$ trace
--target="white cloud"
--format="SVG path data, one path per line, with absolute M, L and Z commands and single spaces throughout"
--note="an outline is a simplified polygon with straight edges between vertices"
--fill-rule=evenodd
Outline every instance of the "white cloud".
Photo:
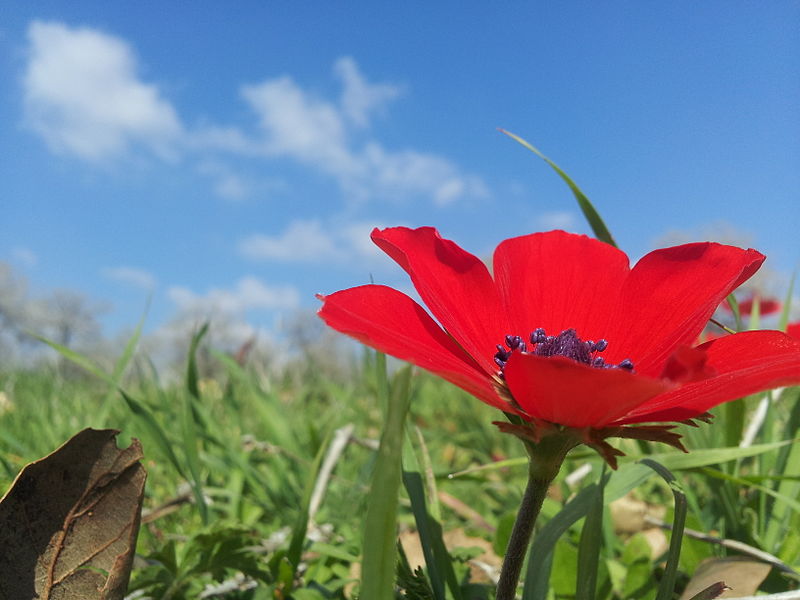
M 198 172 L 209 177 L 212 181 L 213 188 L 216 195 L 227 200 L 236 201 L 244 199 L 250 195 L 252 191 L 251 186 L 244 177 L 235 172 L 225 164 L 215 161 L 204 161 L 198 167 Z
M 319 220 L 297 220 L 290 223 L 282 234 L 274 235 L 254 234 L 241 240 L 238 245 L 239 253 L 252 260 L 287 262 L 301 262 L 330 264 L 356 260 L 372 259 L 381 254 L 380 250 L 371 242 L 369 235 L 375 226 L 374 222 L 355 223 L 325 226 Z
M 321 259 L 339 256 L 340 251 L 328 232 L 324 230 L 320 222 L 315 220 L 307 221 L 300 220 L 292 222 L 282 234 L 271 236 L 259 234 L 248 236 L 239 242 L 239 252 L 245 257 L 258 260 L 272 260 L 290 262 L 315 262 Z
M 334 72 L 342 82 L 343 88 L 340 101 L 344 115 L 357 126 L 362 127 L 369 125 L 370 113 L 383 110 L 386 104 L 400 94 L 400 87 L 388 84 L 371 84 L 366 81 L 360 72 L 354 59 L 350 57 L 341 57 L 334 63 Z
M 148 291 L 153 290 L 156 286 L 156 278 L 149 272 L 142 269 L 124 266 L 104 268 L 101 273 L 109 279 Z
M 24 105 L 27 124 L 40 134 L 54 151 L 74 154 L 89 161 L 100 161 L 124 154 L 132 145 L 141 144 L 162 157 L 172 157 L 175 144 L 182 136 L 182 126 L 174 109 L 161 95 L 156 86 L 142 82 L 138 77 L 136 59 L 130 47 L 119 38 L 89 28 L 71 28 L 59 23 L 34 21 L 28 28 L 29 60 L 24 77 Z
M 537 228 L 548 230 L 557 229 L 562 229 L 567 230 L 575 226 L 576 222 L 576 217 L 574 213 L 567 211 L 553 211 L 542 213 L 536 217 L 536 224 Z
M 38 263 L 38 256 L 30 248 L 18 246 L 12 249 L 11 254 L 14 261 L 23 267 L 30 268 L 36 266 Z
M 414 151 L 387 152 L 378 143 L 368 143 L 364 150 L 363 159 L 371 176 L 358 183 L 368 188 L 369 195 L 383 195 L 400 196 L 410 193 L 430 195 L 436 205 L 443 206 L 451 203 L 464 196 L 483 197 L 488 196 L 488 189 L 479 177 L 462 174 L 456 165 L 446 158 Z
M 369 113 L 384 106 L 398 91 L 394 86 L 369 84 L 362 78 L 353 59 L 346 58 L 336 62 L 336 71 L 345 82 L 341 106 L 314 96 L 303 89 L 290 77 L 286 76 L 242 88 L 242 96 L 257 115 L 263 136 L 263 153 L 273 157 L 288 157 L 335 178 L 346 193 L 356 200 L 378 197 L 401 198 L 411 195 L 430 196 L 436 205 L 445 205 L 466 196 L 483 197 L 488 194 L 487 187 L 479 177 L 463 173 L 457 165 L 445 157 L 413 150 L 389 151 L 374 139 L 359 143 L 353 140 L 359 130 L 368 124 Z
M 346 145 L 346 131 L 342 116 L 334 105 L 306 94 L 290 77 L 285 76 L 256 85 L 242 87 L 242 96 L 257 114 L 261 128 L 266 135 L 265 148 L 270 155 L 287 156 L 316 165 L 330 172 L 349 172 L 356 167 Z
M 278 286 L 268 286 L 256 277 L 249 276 L 240 279 L 232 289 L 215 288 L 202 295 L 198 294 L 183 286 L 171 286 L 167 292 L 168 296 L 180 309 L 191 312 L 201 312 L 231 314 L 240 314 L 249 310 L 264 310 L 294 308 L 299 305 L 299 293 L 294 287 L 286 285 Z
M 371 232 L 375 227 L 382 228 L 386 225 L 373 222 L 357 222 L 341 226 L 336 231 L 348 260 L 378 260 L 382 261 L 385 257 L 384 253 L 375 245 L 370 236 Z
M 285 157 L 335 179 L 345 194 L 355 202 L 373 198 L 404 199 L 410 196 L 426 197 L 442 207 L 465 197 L 486 197 L 487 188 L 480 178 L 464 172 L 456 163 L 442 156 L 410 149 L 389 150 L 367 133 L 372 119 L 401 93 L 399 85 L 369 82 L 352 57 L 338 58 L 332 70 L 342 87 L 338 98 L 329 99 L 310 93 L 288 75 L 241 87 L 241 96 L 255 114 L 258 124 L 252 129 L 219 125 L 203 120 L 194 127 L 186 128 L 177 112 L 155 84 L 142 80 L 134 51 L 124 40 L 94 29 L 70 27 L 61 23 L 34 21 L 28 28 L 28 61 L 23 79 L 25 123 L 45 140 L 52 151 L 70 154 L 91 162 L 108 162 L 142 148 L 167 161 L 181 154 L 196 158 L 199 165 L 222 156 L 270 161 Z M 214 192 L 223 197 L 237 199 L 248 195 L 253 187 L 230 167 L 214 176 Z

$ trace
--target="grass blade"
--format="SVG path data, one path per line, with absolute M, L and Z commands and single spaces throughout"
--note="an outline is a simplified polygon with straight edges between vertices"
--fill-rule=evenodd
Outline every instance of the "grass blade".
M 199 377 L 196 356 L 197 350 L 203 338 L 209 330 L 209 323 L 206 321 L 192 338 L 189 351 L 187 367 L 186 384 L 188 390 L 192 396 L 198 399 L 200 398 L 199 385 Z
M 136 350 L 143 328 L 147 314 L 148 309 L 146 308 L 144 313 L 141 317 L 135 328 L 133 333 L 126 343 L 122 353 L 115 363 L 111 376 L 115 388 L 118 387 L 120 381 L 126 369 Z M 148 305 L 149 308 L 149 300 Z
M 745 427 L 745 422 L 747 409 L 744 398 L 740 398 L 726 403 L 721 407 L 724 415 L 724 435 L 725 445 L 729 447 L 738 446 L 742 440 Z
M 576 600 L 594 600 L 596 592 L 598 569 L 601 551 L 604 503 L 604 490 L 607 476 L 603 473 L 598 484 L 594 489 L 593 497 L 581 533 L 578 549 L 578 564 L 576 586 Z
M 742 331 L 744 327 L 743 326 L 743 321 L 738 302 L 734 294 L 729 294 L 726 299 L 728 304 L 731 309 L 735 322 L 735 331 Z
M 587 515 L 591 509 L 596 495 L 597 484 L 593 483 L 582 490 L 537 532 L 530 550 L 523 593 L 522 600 L 547 600 L 548 586 L 553 559 L 553 551 L 558 541 L 569 528 L 581 518 Z M 652 474 L 651 470 L 640 464 L 627 464 L 610 474 L 605 484 L 604 502 L 611 502 L 623 496 L 646 481 Z
M 760 305 L 760 298 L 758 295 L 754 295 L 752 301 L 751 309 L 750 314 L 750 318 L 748 324 L 748 330 L 758 330 L 760 327 L 760 318 L 761 314 Z
M 651 468 L 665 480 L 670 487 L 674 497 L 675 507 L 670 542 L 664 574 L 660 582 L 656 600 L 671 600 L 674 594 L 682 542 L 688 508 L 686 497 L 674 475 L 665 467 L 651 459 L 643 459 L 639 462 Z
M 674 452 L 653 454 L 646 458 L 655 461 L 672 471 L 691 469 L 713 465 L 739 459 L 751 457 L 764 453 L 779 449 L 792 443 L 793 439 L 784 441 L 753 445 L 745 448 L 736 447 L 702 449 L 693 451 L 687 454 Z M 635 457 L 639 463 L 646 457 Z
M 794 291 L 795 273 L 793 273 L 789 283 L 785 298 L 784 297 L 783 306 L 778 324 L 778 330 L 785 331 L 787 327 L 790 315 Z
M 570 177 L 555 163 L 527 141 L 520 137 L 501 128 L 500 132 L 510 137 L 534 153 L 545 161 L 561 178 L 570 188 L 577 201 L 580 208 L 593 231 L 597 239 L 616 247 L 617 245 L 606 225 L 591 202 Z
M 120 388 L 119 391 L 131 412 L 142 424 L 149 433 L 152 439 L 163 454 L 181 476 L 185 479 L 184 471 L 174 451 L 171 443 L 167 437 L 163 429 L 158 423 L 148 408 Z
M 67 347 L 57 343 L 37 334 L 30 333 L 31 336 L 49 346 L 64 357 L 93 375 L 110 384 L 113 384 L 111 377 L 89 358 Z
M 433 506 L 436 495 L 436 485 L 428 480 L 433 478 L 430 469 L 430 462 L 420 430 L 416 428 L 420 446 L 421 462 L 419 459 L 410 435 L 406 435 L 405 451 L 403 455 L 403 483 L 409 498 L 425 560 L 432 589 L 435 600 L 446 600 L 445 585 L 454 600 L 461 600 L 461 590 L 453 566 L 453 561 L 445 545 L 440 522 L 440 516 L 429 509 L 429 504 Z M 426 473 L 424 486 L 422 471 Z
M 703 467 L 699 471 L 708 477 L 731 482 L 741 489 L 752 488 L 772 497 L 777 501 L 770 516 L 770 520 L 780 524 L 786 507 L 796 512 L 800 513 L 800 501 L 795 499 L 796 494 L 784 493 L 759 484 L 749 479 L 738 477 L 710 467 Z M 794 476 L 781 480 L 782 483 L 790 483 L 794 488 L 800 484 Z M 779 503 L 786 506 L 779 511 L 776 509 Z M 800 447 L 794 444 L 793 449 Z M 796 455 L 800 457 L 800 452 Z
M 191 485 L 193 494 L 204 525 L 209 525 L 209 510 L 204 496 L 198 446 L 197 424 L 193 402 L 200 399 L 200 394 L 198 382 L 198 372 L 196 360 L 196 354 L 199 344 L 208 330 L 208 323 L 205 323 L 193 337 L 190 346 L 187 369 L 186 386 L 189 393 L 184 395 L 184 403 L 182 415 L 182 429 L 183 445 L 189 472 L 191 476 Z
M 328 448 L 332 430 L 330 429 L 324 441 L 319 447 L 305 485 L 302 503 L 298 517 L 292 531 L 292 536 L 286 558 L 291 568 L 290 576 L 282 577 L 284 597 L 289 597 L 301 562 L 303 546 L 306 538 L 309 520 L 309 508 L 320 469 Z
M 542 586 L 540 582 L 549 580 L 552 563 L 552 554 L 557 542 L 570 526 L 589 513 L 597 496 L 597 484 L 592 483 L 576 495 L 556 516 L 551 519 L 537 532 L 530 550 L 523 591 L 523 600 L 546 600 L 547 596 L 548 586 Z
M 446 600 L 445 587 L 450 591 L 451 597 L 457 600 L 461 600 L 460 588 L 453 569 L 452 560 L 444 543 L 441 524 L 430 515 L 427 508 L 422 477 L 418 471 L 404 471 L 402 478 L 406 490 L 409 496 L 426 563 L 431 585 L 435 600 Z
M 394 596 L 394 585 L 396 561 L 396 521 L 401 472 L 401 461 L 405 422 L 410 402 L 410 367 L 405 367 L 394 377 L 389 397 L 385 398 L 388 410 L 370 486 L 364 538 L 361 589 L 360 598 L 379 600 L 392 600 Z M 378 374 L 379 382 L 387 376 Z M 384 387 L 379 383 L 379 391 Z
M 133 415 L 138 419 L 150 436 L 152 440 L 180 475 L 185 478 L 185 473 L 166 434 L 149 409 L 143 404 L 119 387 L 115 386 Z M 98 378 L 114 386 L 114 380 L 98 366 L 88 358 L 64 346 L 35 334 L 31 334 L 36 338 L 51 347 L 73 363 L 81 367 Z
M 420 463 L 421 469 L 425 476 L 425 481 L 430 514 L 436 520 L 442 522 L 441 509 L 438 496 L 435 473 L 434 475 L 432 464 L 425 440 L 421 430 L 418 426 L 414 427 L 419 447 Z
M 111 409 L 114 394 L 120 386 L 120 383 L 127 367 L 134 355 L 141 335 L 147 312 L 147 308 L 135 328 L 133 333 L 126 343 L 122 353 L 115 363 L 110 377 L 111 385 L 101 409 L 101 422 L 105 422 L 108 414 Z

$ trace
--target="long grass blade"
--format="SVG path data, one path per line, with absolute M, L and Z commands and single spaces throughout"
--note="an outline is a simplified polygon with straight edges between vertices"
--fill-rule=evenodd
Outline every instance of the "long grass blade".
M 147 313 L 147 308 L 140 319 L 131 336 L 126 343 L 122 353 L 116 361 L 110 377 L 111 384 L 102 407 L 100 422 L 105 422 L 108 414 L 112 407 L 112 402 L 114 394 L 116 393 L 127 367 L 134 355 L 142 332 Z
M 775 550 L 780 543 L 782 534 L 787 528 L 787 522 L 791 517 L 789 504 L 784 500 L 776 500 L 772 504 L 767 525 L 764 543 L 767 550 Z M 800 444 L 796 443 L 786 448 L 782 449 L 778 456 L 775 467 L 775 472 L 779 474 L 793 474 L 800 473 Z M 788 389 L 783 392 L 781 401 L 791 398 L 794 402 L 785 427 L 785 435 L 797 436 L 798 429 L 800 429 L 800 394 L 795 390 Z M 777 485 L 776 493 L 782 498 L 797 498 L 800 493 L 800 481 L 789 479 L 782 479 Z
M 674 452 L 653 454 L 648 457 L 661 463 L 671 470 L 685 470 L 754 456 L 780 448 L 792 443 L 790 440 L 765 444 L 753 445 L 747 448 L 732 447 L 695 450 L 688 454 Z M 448 475 L 449 479 L 471 475 L 481 472 L 499 470 L 514 467 L 522 468 L 529 463 L 527 456 L 488 463 L 471 467 Z M 628 455 L 620 459 L 621 463 L 630 466 L 645 456 L 639 455 Z M 619 474 L 624 471 L 620 469 L 610 481 L 609 485 L 616 481 L 620 481 Z
M 596 592 L 598 569 L 601 552 L 601 542 L 603 535 L 604 487 L 607 478 L 603 472 L 599 482 L 595 487 L 593 496 L 582 530 L 579 542 L 576 588 L 576 600 L 594 600 Z
M 554 517 L 549 521 L 536 533 L 529 554 L 522 600 L 547 600 L 547 586 L 542 586 L 540 582 L 549 580 L 552 563 L 552 553 L 559 539 L 572 525 L 591 511 L 597 496 L 597 483 L 592 483 L 580 492 Z
M 436 520 L 441 522 L 441 509 L 437 490 L 436 479 L 427 446 L 421 429 L 417 426 L 414 428 L 419 448 L 419 465 L 425 477 L 425 483 L 430 514 Z
M 729 294 L 726 299 L 728 304 L 731 309 L 735 322 L 735 331 L 742 331 L 744 327 L 741 313 L 738 302 L 734 294 Z
M 209 525 L 209 513 L 203 490 L 203 485 L 198 447 L 197 422 L 195 415 L 194 401 L 200 398 L 196 357 L 197 350 L 202 339 L 208 330 L 208 323 L 205 323 L 193 337 L 191 341 L 188 359 L 186 385 L 188 393 L 184 394 L 184 401 L 182 415 L 182 427 L 183 447 L 189 472 L 191 476 L 191 485 L 194 498 L 204 525 Z
M 407 450 L 403 456 L 403 483 L 408 494 L 410 501 L 421 543 L 435 600 L 446 600 L 445 588 L 449 589 L 451 596 L 454 600 L 461 600 L 460 588 L 456 578 L 452 560 L 444 542 L 441 524 L 429 511 L 420 465 L 409 436 L 406 445 Z
M 131 412 L 142 424 L 156 445 L 169 462 L 184 479 L 186 478 L 183 467 L 174 451 L 171 443 L 166 434 L 149 409 L 122 389 L 119 391 Z
M 795 279 L 796 273 L 793 273 L 788 286 L 781 313 L 778 323 L 778 330 L 785 331 L 787 327 L 791 312 L 794 290 Z
M 184 470 L 174 451 L 171 443 L 164 430 L 147 407 L 125 391 L 122 387 L 117 387 L 131 413 L 138 419 L 164 456 L 180 475 L 185 478 Z M 48 345 L 72 362 L 98 378 L 113 386 L 113 378 L 87 357 L 66 347 L 41 336 L 31 334 L 38 339 Z
M 410 402 L 410 367 L 404 367 L 394 378 L 389 396 L 384 398 L 388 408 L 372 478 L 368 500 L 363 549 L 362 578 L 360 598 L 379 600 L 392 600 L 394 596 L 394 581 L 397 558 L 396 541 L 396 522 L 399 490 L 401 479 L 401 464 L 405 422 Z M 377 377 L 385 379 L 385 371 Z M 379 384 L 378 389 L 386 389 Z
M 671 600 L 674 594 L 683 536 L 688 508 L 686 497 L 674 475 L 665 467 L 651 459 L 644 459 L 639 461 L 652 469 L 667 482 L 673 494 L 675 506 L 670 542 L 665 569 L 660 583 L 656 600 Z
M 98 378 L 110 384 L 114 383 L 111 378 L 102 368 L 87 357 L 63 345 L 57 343 L 37 334 L 30 333 L 31 336 L 49 346 L 64 357 Z
M 120 381 L 127 367 L 134 355 L 139 342 L 149 308 L 146 308 L 135 328 L 131 336 L 126 343 L 122 353 L 117 360 L 112 371 L 111 378 L 114 383 L 114 388 L 118 387 Z
M 303 546 L 307 535 L 309 519 L 309 509 L 318 476 L 322 463 L 327 452 L 332 432 L 330 428 L 316 455 L 312 467 L 306 480 L 302 502 L 297 520 L 292 530 L 292 536 L 286 558 L 291 568 L 291 576 L 283 578 L 283 590 L 288 598 L 292 590 L 296 575 L 301 562 Z
M 733 447 L 694 450 L 687 454 L 674 452 L 653 454 L 648 457 L 635 457 L 639 461 L 645 458 L 655 461 L 672 471 L 691 469 L 713 465 L 739 459 L 751 457 L 764 453 L 777 450 L 792 443 L 792 439 L 783 441 L 754 445 L 745 448 Z
M 580 208 L 593 231 L 596 237 L 600 240 L 616 247 L 617 245 L 613 237 L 596 209 L 588 198 L 577 185 L 559 166 L 531 144 L 522 138 L 501 128 L 500 132 L 510 137 L 544 160 L 561 178 L 569 187 L 577 201 Z
M 461 596 L 459 587 L 452 564 L 452 560 L 444 543 L 441 524 L 429 514 L 425 499 L 424 487 L 421 474 L 417 472 L 403 471 L 403 482 L 410 499 L 413 512 L 422 547 L 435 600 L 446 600 L 445 588 L 449 589 L 451 596 L 454 600 L 460 600 Z
M 209 323 L 205 322 L 193 336 L 190 345 L 187 367 L 186 380 L 186 386 L 190 394 L 194 397 L 200 399 L 199 382 L 199 375 L 197 363 L 197 350 L 203 338 L 207 333 L 209 328 Z

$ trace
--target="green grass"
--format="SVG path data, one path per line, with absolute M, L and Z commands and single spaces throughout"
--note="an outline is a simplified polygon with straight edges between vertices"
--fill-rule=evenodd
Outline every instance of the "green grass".
M 188 347 L 186 375 L 182 381 L 160 382 L 144 359 L 125 351 L 114 372 L 101 378 L 78 369 L 41 368 L 0 374 L 0 388 L 8 402 L 0 416 L 0 484 L 5 490 L 23 465 L 47 454 L 84 427 L 120 429 L 120 446 L 136 436 L 143 443 L 148 474 L 144 515 L 130 591 L 142 598 L 198 598 L 205 590 L 239 582 L 241 588 L 209 597 L 241 599 L 296 599 L 357 598 L 362 575 L 369 589 L 392 599 L 393 564 L 399 555 L 399 580 L 406 598 L 491 600 L 492 587 L 474 560 L 480 550 L 445 548 L 447 537 L 458 529 L 501 550 L 525 485 L 526 471 L 523 446 L 514 438 L 500 433 L 491 424 L 498 412 L 427 374 L 402 370 L 390 378 L 371 352 L 351 377 L 327 376 L 313 368 L 268 376 L 217 352 L 200 369 Z M 630 440 L 614 442 L 629 454 L 597 494 L 602 464 L 593 453 L 578 449 L 571 454 L 544 505 L 527 571 L 525 598 L 574 598 L 578 569 L 597 579 L 595 589 L 579 588 L 582 599 L 656 598 L 665 570 L 662 556 L 652 558 L 643 533 L 616 534 L 608 510 L 601 514 L 596 508 L 627 493 L 667 512 L 659 518 L 672 524 L 673 490 L 654 471 L 634 461 L 649 454 L 673 471 L 686 498 L 686 527 L 746 544 L 779 558 L 788 568 L 773 570 L 761 589 L 776 592 L 795 588 L 800 564 L 800 445 L 776 443 L 796 438 L 800 421 L 800 394 L 795 387 L 774 397 L 751 450 L 734 450 L 763 396 L 755 396 L 721 408 L 714 424 L 683 428 L 690 456 L 661 447 L 647 448 Z M 317 514 L 309 518 L 308 503 L 335 430 L 353 424 L 353 436 L 336 463 Z M 678 591 L 704 558 L 738 554 L 722 546 L 685 537 L 676 575 Z M 396 551 L 395 531 L 419 531 L 432 569 L 415 572 L 408 550 Z M 587 462 L 593 466 L 590 475 L 569 486 L 564 477 Z M 587 513 L 593 535 L 580 535 Z M 410 409 L 386 410 L 407 401 Z M 406 435 L 396 429 L 405 421 Z

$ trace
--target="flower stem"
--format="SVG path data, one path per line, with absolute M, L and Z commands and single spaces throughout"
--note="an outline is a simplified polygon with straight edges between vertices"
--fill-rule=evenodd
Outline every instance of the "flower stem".
M 551 433 L 534 441 L 530 439 L 524 441 L 530 460 L 528 467 L 528 483 L 509 540 L 496 591 L 496 600 L 514 600 L 517 586 L 531 536 L 550 484 L 556 477 L 570 449 L 578 444 L 576 438 L 569 432 Z
M 496 600 L 514 600 L 517 586 L 534 525 L 542 506 L 552 479 L 538 479 L 530 476 L 509 540 L 496 592 Z

